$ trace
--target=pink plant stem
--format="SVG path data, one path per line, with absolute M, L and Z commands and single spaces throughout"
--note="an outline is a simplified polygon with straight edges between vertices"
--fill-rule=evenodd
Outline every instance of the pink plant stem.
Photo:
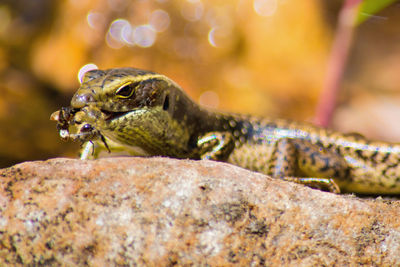
M 321 95 L 317 106 L 315 122 L 317 124 L 324 127 L 328 127 L 331 122 L 333 113 L 335 109 L 338 95 L 340 90 L 340 86 L 345 68 L 354 33 L 356 17 L 359 6 L 362 0 L 346 0 L 343 5 L 339 14 L 338 23 L 328 64 L 324 83 Z

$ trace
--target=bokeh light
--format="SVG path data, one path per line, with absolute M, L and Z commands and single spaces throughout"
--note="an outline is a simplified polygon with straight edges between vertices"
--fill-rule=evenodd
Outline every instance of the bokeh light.
M 121 28 L 120 37 L 120 42 L 122 42 L 126 45 L 131 46 L 135 45 L 134 36 L 133 37 L 134 31 L 134 29 L 130 23 L 128 22 Z
M 143 48 L 147 48 L 152 46 L 155 42 L 157 37 L 157 32 L 152 25 L 148 24 L 139 25 L 135 27 L 130 24 L 130 22 L 125 19 L 120 18 L 113 21 L 110 26 L 108 32 L 106 36 L 106 41 L 109 47 L 116 49 L 120 49 L 124 46 L 134 46 L 136 45 Z M 158 31 L 164 31 L 169 25 L 169 19 L 168 14 L 160 10 L 156 14 L 152 14 L 153 23 L 158 29 Z
M 85 65 L 80 68 L 78 72 L 78 79 L 81 84 L 83 79 L 83 78 L 86 72 L 92 70 L 98 69 L 98 66 L 92 63 L 89 63 Z
M 156 33 L 152 26 L 148 25 L 141 25 L 137 27 L 136 27 L 133 32 L 133 37 L 135 44 L 141 47 L 149 47 L 153 45 L 156 39 Z
M 199 98 L 199 103 L 204 106 L 207 107 L 216 109 L 219 105 L 219 98 L 218 94 L 214 91 L 206 91 L 202 93 Z
M 204 11 L 204 7 L 202 2 L 199 0 L 186 0 L 188 1 L 184 1 L 181 9 L 181 13 L 183 17 L 187 20 L 192 22 L 200 20 L 202 16 Z
M 167 30 L 170 24 L 170 18 L 169 14 L 165 11 L 161 9 L 157 9 L 152 12 L 150 16 L 149 23 L 153 28 L 155 31 L 160 32 Z
M 111 24 L 108 32 L 111 38 L 117 42 L 118 43 L 120 43 L 120 45 L 111 44 L 113 45 L 108 44 L 113 48 L 119 48 L 123 46 L 124 42 L 124 32 L 126 32 L 126 29 L 131 27 L 129 22 L 125 19 L 115 19 Z
M 231 31 L 228 30 L 221 27 L 215 27 L 211 28 L 208 34 L 208 40 L 210 45 L 214 47 L 221 47 L 232 41 L 231 36 Z
M 278 4 L 278 0 L 254 0 L 253 5 L 255 11 L 258 15 L 265 16 L 271 16 L 275 14 L 277 10 Z
M 105 18 L 103 14 L 99 12 L 90 11 L 87 16 L 87 20 L 88 24 L 92 29 L 96 29 L 97 30 L 102 28 L 102 26 L 105 22 Z

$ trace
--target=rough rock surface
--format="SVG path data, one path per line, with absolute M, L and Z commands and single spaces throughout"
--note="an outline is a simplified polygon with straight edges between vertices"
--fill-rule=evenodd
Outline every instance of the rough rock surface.
M 129 158 L 125 157 L 85 161 L 70 159 L 55 159 L 38 162 L 26 162 L 0 171 L 0 266 L 15 265 L 79 265 L 104 266 L 134 264 L 156 266 L 192 264 L 197 265 L 276 265 L 307 266 L 316 265 L 339 266 L 370 265 L 393 266 L 400 264 L 400 205 L 399 201 L 367 200 L 348 195 L 336 195 L 277 180 L 230 165 L 211 161 L 195 161 L 160 158 Z

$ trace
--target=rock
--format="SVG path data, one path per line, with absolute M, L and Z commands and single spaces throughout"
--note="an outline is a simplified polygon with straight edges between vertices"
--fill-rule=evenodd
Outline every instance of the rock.
M 337 195 L 274 179 L 227 164 L 209 161 L 196 161 L 161 158 L 142 158 L 122 157 L 83 161 L 72 159 L 53 159 L 46 161 L 26 162 L 0 171 L 0 266 L 29 265 L 88 265 L 92 266 L 143 265 L 161 266 L 170 265 L 269 265 L 309 266 L 314 265 L 371 265 L 392 266 L 400 264 L 400 201 L 385 201 L 381 199 L 362 199 L 349 195 Z

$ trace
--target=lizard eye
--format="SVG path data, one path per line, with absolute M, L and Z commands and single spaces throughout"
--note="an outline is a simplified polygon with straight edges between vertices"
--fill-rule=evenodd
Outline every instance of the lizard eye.
M 83 132 L 90 132 L 94 130 L 93 126 L 92 126 L 89 124 L 85 124 L 81 129 L 80 131 Z
M 136 83 L 126 84 L 122 85 L 116 92 L 115 95 L 120 98 L 129 98 L 133 96 L 135 89 L 139 83 L 137 81 Z

